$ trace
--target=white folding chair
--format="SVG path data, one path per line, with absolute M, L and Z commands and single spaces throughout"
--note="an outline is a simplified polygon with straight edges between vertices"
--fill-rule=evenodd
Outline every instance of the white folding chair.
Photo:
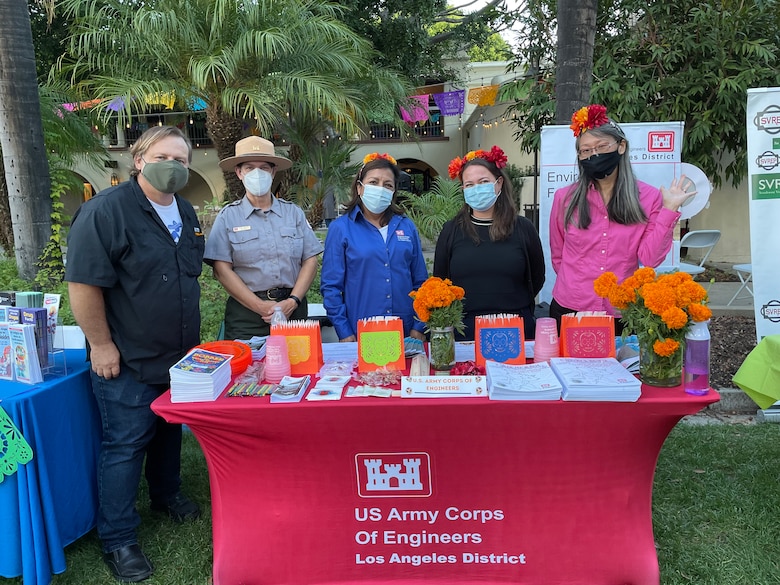
M 679 266 L 679 270 L 693 275 L 703 273 L 705 270 L 704 265 L 712 250 L 719 240 L 721 235 L 720 230 L 694 230 L 686 233 L 680 241 L 680 247 L 682 248 L 706 250 L 698 265 L 684 262 L 680 262 Z
M 737 274 L 741 283 L 741 285 L 727 304 L 727 306 L 732 304 L 737 298 L 744 298 L 739 296 L 743 290 L 747 290 L 750 297 L 753 297 L 753 292 L 749 285 L 752 281 L 752 264 L 739 264 L 733 265 L 733 268 Z

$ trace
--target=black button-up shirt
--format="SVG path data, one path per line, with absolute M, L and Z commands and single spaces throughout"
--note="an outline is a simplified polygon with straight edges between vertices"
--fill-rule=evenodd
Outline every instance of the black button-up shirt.
M 150 384 L 169 384 L 168 369 L 188 351 L 200 342 L 199 282 L 205 243 L 199 222 L 191 204 L 179 196 L 175 196 L 183 224 L 180 240 L 176 243 L 134 178 L 117 186 L 107 189 L 81 206 L 75 215 L 69 235 L 65 280 L 103 288 L 106 316 L 112 339 L 120 352 L 122 366 L 130 369 L 139 381 Z

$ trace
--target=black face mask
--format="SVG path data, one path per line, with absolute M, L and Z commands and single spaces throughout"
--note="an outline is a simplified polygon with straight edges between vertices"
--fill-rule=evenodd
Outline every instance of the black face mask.
M 587 177 L 597 180 L 601 180 L 612 174 L 619 164 L 622 155 L 617 151 L 592 156 L 587 159 L 581 160 L 579 162 Z

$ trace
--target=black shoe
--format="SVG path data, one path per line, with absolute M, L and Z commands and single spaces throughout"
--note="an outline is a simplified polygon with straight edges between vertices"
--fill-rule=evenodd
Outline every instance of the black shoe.
M 197 504 L 179 492 L 165 503 L 157 502 L 152 502 L 150 506 L 152 510 L 159 512 L 167 513 L 174 521 L 180 523 L 191 520 L 194 520 L 200 517 L 201 512 Z
M 122 582 L 138 582 L 149 578 L 153 573 L 153 565 L 143 552 L 138 544 L 131 544 L 116 550 L 109 553 L 104 553 L 103 558 L 115 578 Z

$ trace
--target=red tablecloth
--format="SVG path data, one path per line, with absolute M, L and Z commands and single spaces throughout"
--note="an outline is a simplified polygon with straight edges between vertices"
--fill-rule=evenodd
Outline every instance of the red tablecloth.
M 216 402 L 172 404 L 166 392 L 151 407 L 168 421 L 188 424 L 203 447 L 209 469 L 212 497 L 215 585 L 372 583 L 376 584 L 493 583 L 620 585 L 659 585 L 659 571 L 651 520 L 652 483 L 657 458 L 665 437 L 682 416 L 696 412 L 719 398 L 715 391 L 704 397 L 687 396 L 682 389 L 645 388 L 638 403 L 534 402 L 490 401 L 484 398 L 434 399 L 345 398 L 336 402 L 303 402 L 299 404 L 270 404 L 268 398 L 219 398 Z

